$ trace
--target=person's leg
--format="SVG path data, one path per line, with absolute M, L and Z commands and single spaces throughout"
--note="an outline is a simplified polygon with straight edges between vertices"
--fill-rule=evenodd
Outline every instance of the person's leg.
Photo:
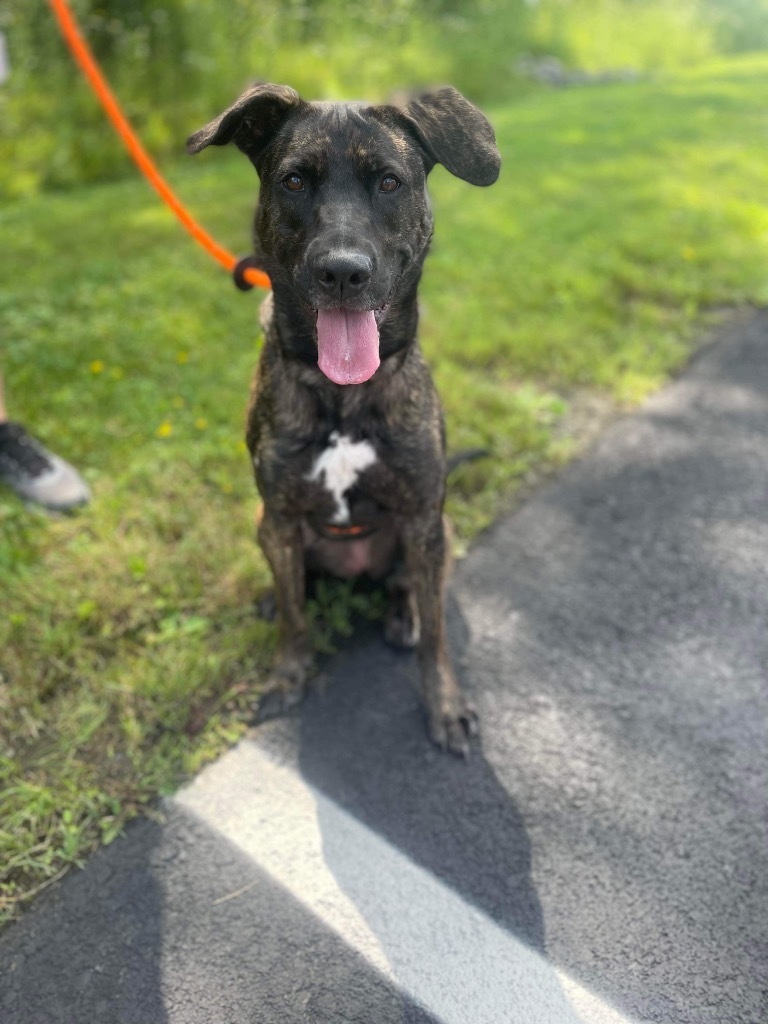
M 53 510 L 64 511 L 86 503 L 90 497 L 88 486 L 75 469 L 67 462 L 48 450 L 27 432 L 22 425 L 9 420 L 5 403 L 2 375 L 0 373 L 0 483 L 5 483 L 21 497 Z

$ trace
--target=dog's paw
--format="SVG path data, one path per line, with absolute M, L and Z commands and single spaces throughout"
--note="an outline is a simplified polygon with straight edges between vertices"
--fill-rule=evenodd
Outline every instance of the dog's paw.
M 312 673 L 313 662 L 310 655 L 291 654 L 284 657 L 279 663 L 266 685 L 264 693 L 260 697 L 253 719 L 254 725 L 286 714 L 298 705 L 303 699 L 306 693 L 307 683 Z
M 305 696 L 305 690 L 304 686 L 294 687 L 275 686 L 268 689 L 260 698 L 252 722 L 257 725 L 272 719 L 284 716 L 299 704 Z
M 479 721 L 477 713 L 471 706 L 464 704 L 458 711 L 429 716 L 429 737 L 442 751 L 446 751 L 463 758 L 468 758 L 470 751 L 470 740 L 479 734 Z

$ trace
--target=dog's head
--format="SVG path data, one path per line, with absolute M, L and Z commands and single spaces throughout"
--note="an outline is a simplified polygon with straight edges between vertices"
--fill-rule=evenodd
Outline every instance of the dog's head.
M 402 106 L 306 102 L 287 86 L 258 84 L 242 95 L 235 103 L 188 140 L 187 149 L 194 154 L 209 145 L 236 144 L 253 163 L 262 181 L 255 226 L 261 260 L 271 279 L 278 302 L 287 301 L 302 310 L 317 349 L 318 366 L 334 383 L 359 383 L 370 378 L 379 365 L 379 330 L 391 307 L 413 297 L 432 233 L 432 217 L 425 187 L 427 175 L 437 162 L 473 185 L 490 185 L 497 179 L 500 162 L 493 131 L 483 114 L 450 86 L 422 96 Z

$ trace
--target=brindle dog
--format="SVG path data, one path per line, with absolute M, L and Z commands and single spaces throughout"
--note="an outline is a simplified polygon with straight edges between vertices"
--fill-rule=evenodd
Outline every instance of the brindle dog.
M 234 142 L 254 164 L 262 184 L 254 223 L 257 259 L 272 281 L 273 294 L 264 307 L 265 340 L 248 413 L 247 439 L 264 508 L 257 535 L 274 575 L 281 642 L 279 656 L 259 717 L 280 713 L 301 699 L 314 667 L 305 618 L 306 571 L 319 570 L 345 579 L 365 572 L 375 579 L 389 578 L 391 609 L 384 629 L 390 642 L 418 649 L 429 735 L 436 744 L 463 756 L 478 721 L 455 679 L 446 648 L 443 601 L 448 551 L 443 515 L 446 468 L 443 414 L 417 339 L 417 287 L 434 228 L 425 180 L 436 162 L 473 185 L 491 185 L 501 166 L 493 131 L 485 117 L 452 87 L 442 88 L 401 106 L 305 102 L 289 87 L 259 83 L 188 141 L 188 151 Z

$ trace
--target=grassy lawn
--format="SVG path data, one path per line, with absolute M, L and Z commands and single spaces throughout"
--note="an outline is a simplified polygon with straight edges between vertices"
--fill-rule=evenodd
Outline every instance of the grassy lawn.
M 101 842 L 111 841 L 127 821 L 240 736 L 273 651 L 275 631 L 254 614 L 254 599 L 268 584 L 267 570 L 253 542 L 254 489 L 242 435 L 244 405 L 259 343 L 254 292 L 243 297 L 185 236 L 143 183 L 133 179 L 0 206 L 0 316 L 10 412 L 85 471 L 96 495 L 91 506 L 75 517 L 55 518 L 26 508 L 7 491 L 0 493 L 0 912 L 10 918 L 25 898 Z M 484 445 L 493 457 L 458 470 L 450 485 L 449 510 L 465 545 L 509 503 L 516 488 L 570 458 L 578 447 L 569 415 L 585 395 L 599 395 L 619 408 L 632 407 L 683 365 L 703 324 L 724 306 L 768 302 L 768 57 L 730 61 L 659 81 L 537 93 L 488 111 L 497 129 L 505 166 L 499 184 L 477 191 L 437 169 L 432 179 L 438 231 L 423 288 L 422 338 L 445 402 L 450 449 Z M 169 177 L 213 235 L 237 252 L 247 251 L 257 180 L 240 154 L 218 151 L 166 168 Z M 329 614 L 342 618 L 337 597 Z

